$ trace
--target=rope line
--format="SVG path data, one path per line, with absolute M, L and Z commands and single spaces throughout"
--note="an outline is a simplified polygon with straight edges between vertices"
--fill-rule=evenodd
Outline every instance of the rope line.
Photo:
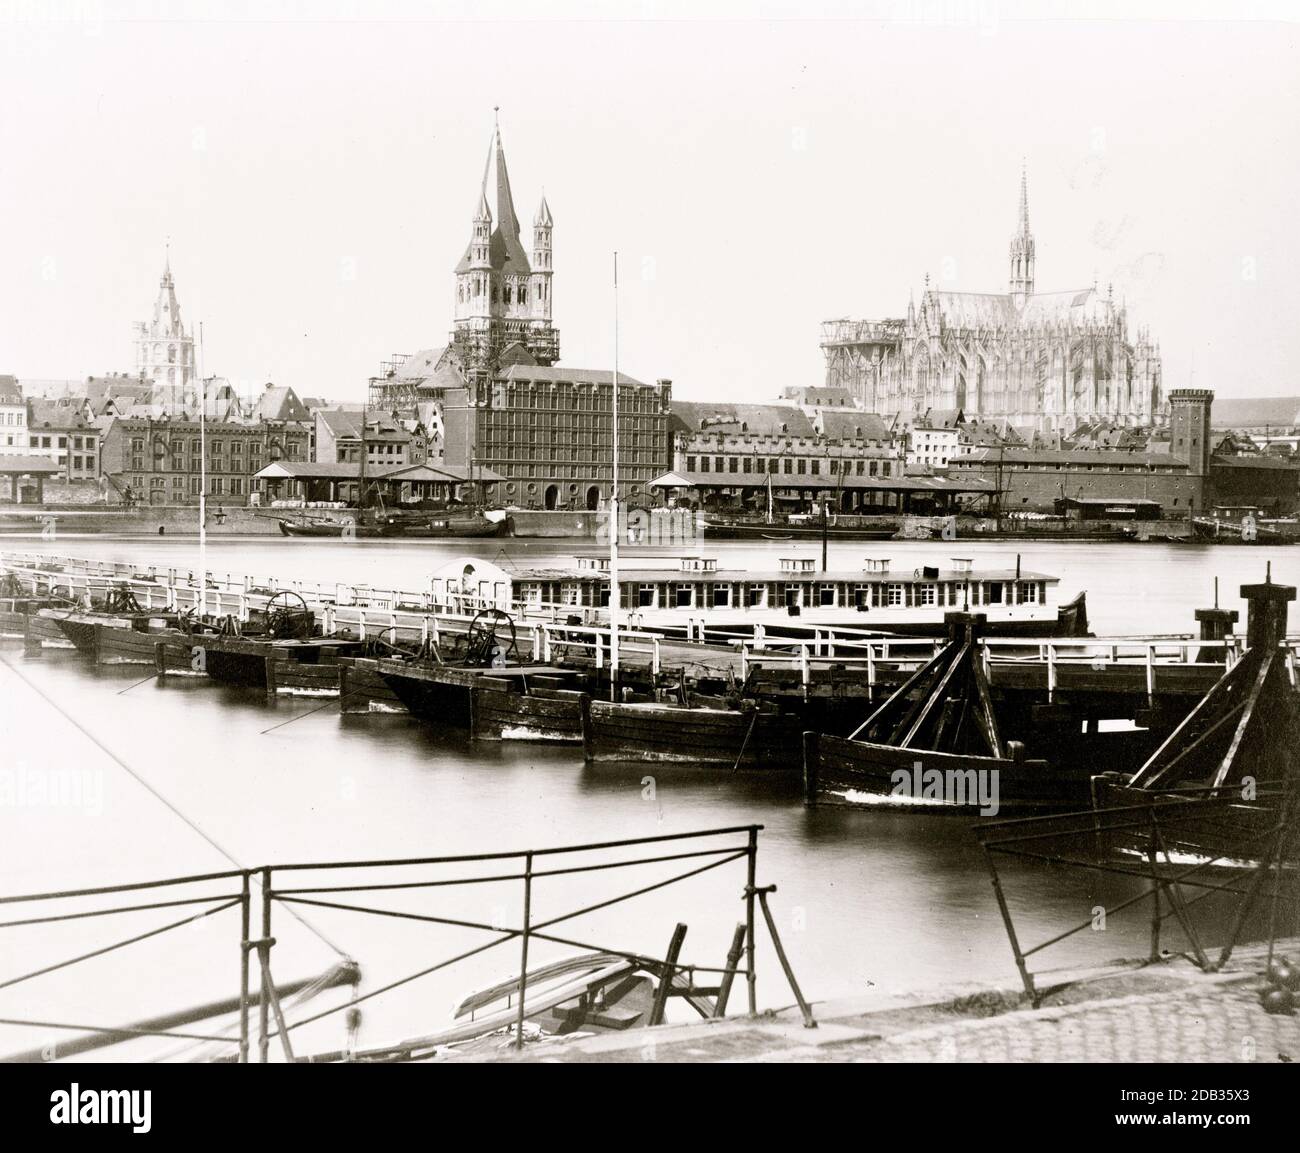
M 247 868 L 242 862 L 142 775 L 133 768 L 98 737 L 20 670 L 6 657 L 0 656 L 0 662 L 34 693 L 47 703 L 87 739 L 139 784 L 160 803 L 221 855 L 242 871 Z M 289 913 L 336 954 L 342 959 L 351 959 L 351 955 L 295 910 L 289 908 Z

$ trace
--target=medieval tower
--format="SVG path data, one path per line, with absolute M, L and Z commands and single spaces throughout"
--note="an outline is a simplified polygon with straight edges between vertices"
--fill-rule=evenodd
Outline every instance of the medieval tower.
M 559 357 L 558 333 L 552 323 L 553 219 L 544 195 L 534 218 L 532 263 L 521 242 L 521 226 L 515 210 L 499 125 L 494 128 L 467 249 L 455 269 L 456 287 L 454 323 L 451 338 L 458 359 L 467 375 L 491 374 L 497 367 L 516 359 L 543 366 L 552 365 Z M 495 216 L 490 198 L 495 200 Z
M 184 406 L 195 378 L 195 351 L 193 337 L 184 328 L 171 270 L 168 252 L 151 320 L 135 324 L 136 365 L 138 376 L 154 381 L 159 395 L 166 396 L 170 402 Z

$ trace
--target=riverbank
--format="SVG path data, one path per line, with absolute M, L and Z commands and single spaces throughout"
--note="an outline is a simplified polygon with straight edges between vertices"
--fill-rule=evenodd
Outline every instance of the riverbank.
M 173 536 L 197 535 L 197 509 L 185 506 L 92 507 L 16 506 L 0 509 L 0 534 L 57 536 L 62 535 Z M 513 537 L 532 539 L 596 540 L 598 513 L 532 510 L 510 510 Z M 225 507 L 213 504 L 208 509 L 207 528 L 208 536 L 280 536 L 279 520 L 295 510 L 239 506 Z
M 95 506 L 83 505 L 12 506 L 0 508 L 0 535 L 25 535 L 197 536 L 197 510 L 189 506 Z M 935 518 L 904 518 L 892 539 L 896 541 L 979 541 L 1011 543 L 1027 547 L 1045 543 L 1160 543 L 1242 543 L 1235 537 L 1195 542 L 1191 526 L 1184 520 L 1133 522 L 1122 528 L 1100 524 L 1085 530 L 1045 530 L 1027 526 L 999 532 L 992 520 L 961 520 L 946 536 L 943 524 Z M 600 541 L 603 514 L 591 511 L 510 509 L 511 536 L 518 539 Z M 213 503 L 208 510 L 207 534 L 218 537 L 261 536 L 280 537 L 279 520 L 294 510 L 221 505 Z M 715 546 L 729 536 L 707 526 L 667 534 L 651 523 L 643 543 L 671 547 Z M 801 525 L 799 529 L 771 526 L 748 537 L 756 542 L 820 544 L 820 533 Z M 834 542 L 864 544 L 874 539 L 868 531 L 859 536 L 839 528 L 829 535 Z
M 818 1027 L 805 1029 L 797 1007 L 746 1017 L 553 1039 L 528 1046 L 521 1054 L 508 1047 L 493 1053 L 452 1056 L 453 1060 L 527 1062 L 1178 1062 L 1287 1063 L 1300 1059 L 1300 1014 L 1270 1015 L 1259 1005 L 1268 946 L 1240 946 L 1222 972 L 1205 973 L 1179 954 L 1154 964 L 1134 961 L 1053 974 L 1056 985 L 1037 1010 L 1028 1005 L 1020 988 L 1000 984 L 966 985 L 907 996 L 877 994 L 812 1003 Z M 1300 957 L 1300 938 L 1277 942 L 1278 954 Z

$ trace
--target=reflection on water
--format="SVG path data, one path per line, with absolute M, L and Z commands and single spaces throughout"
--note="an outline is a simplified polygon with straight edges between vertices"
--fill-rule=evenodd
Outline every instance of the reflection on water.
M 975 981 L 1015 982 L 1016 974 L 981 853 L 962 818 L 888 810 L 805 809 L 796 777 L 660 766 L 585 765 L 573 746 L 479 745 L 402 716 L 343 716 L 313 700 L 280 700 L 200 681 L 142 681 L 147 669 L 92 668 L 70 653 L 27 658 L 10 642 L 0 652 L 0 696 L 5 770 L 18 782 L 41 772 L 72 768 L 99 786 L 93 806 L 24 804 L 11 790 L 0 816 L 0 861 L 7 893 L 116 882 L 271 862 L 465 854 L 761 823 L 758 882 L 778 884 L 772 905 L 795 971 L 811 997 L 822 998 Z M 1086 587 L 1097 632 L 1189 631 L 1192 608 L 1208 604 L 1218 575 L 1223 606 L 1240 608 L 1237 585 L 1261 579 L 1268 558 L 1276 581 L 1295 581 L 1297 554 L 1284 549 L 1036 544 L 1021 551 L 1024 567 L 1059 574 L 1064 596 Z M 0 990 L 0 1017 L 117 1023 L 236 992 L 239 926 L 233 910 L 76 968 Z M 336 956 L 322 937 L 361 961 L 368 989 L 483 942 L 481 932 L 300 905 L 309 927 L 277 908 L 275 973 L 283 981 L 321 970 Z M 662 954 L 676 921 L 689 925 L 683 958 L 702 965 L 720 965 L 743 907 L 744 865 L 739 862 L 566 924 L 562 936 Z M 421 588 L 430 569 L 475 545 L 215 539 L 208 544 L 212 570 Z M 365 1004 L 362 1042 L 377 1043 L 442 1027 L 461 995 L 517 971 L 518 946 L 512 942 Z M 1022 942 L 1041 940 L 1140 890 L 1132 880 L 1061 872 L 1028 862 L 1002 866 Z M 176 918 L 155 912 L 0 932 L 0 981 Z M 362 904 L 504 925 L 519 920 L 520 886 L 500 884 L 381 894 Z M 539 880 L 534 896 L 533 918 L 552 917 L 670 875 L 671 865 Z M 1084 932 L 1035 961 L 1046 968 L 1144 954 L 1149 943 L 1145 904 L 1100 932 Z M 89 539 L 6 543 L 10 547 L 191 567 L 193 541 Z M 1008 560 L 1012 546 L 985 542 L 852 544 L 831 544 L 832 567 L 856 565 L 869 553 L 908 567 L 954 554 Z M 752 565 L 759 556 L 820 551 L 817 543 L 708 544 L 722 567 Z M 480 551 L 502 563 L 529 564 L 573 554 L 548 542 L 490 541 Z M 759 952 L 761 1004 L 791 1002 L 766 943 Z M 299 1050 L 340 1046 L 344 1028 L 337 1017 L 303 1030 Z M 41 1042 L 44 1033 L 5 1027 L 0 1053 Z M 529 960 L 536 964 L 568 950 L 534 942 Z M 184 1044 L 157 1040 L 135 1052 L 172 1052 Z M 1204 902 L 1201 919 L 1223 915 Z

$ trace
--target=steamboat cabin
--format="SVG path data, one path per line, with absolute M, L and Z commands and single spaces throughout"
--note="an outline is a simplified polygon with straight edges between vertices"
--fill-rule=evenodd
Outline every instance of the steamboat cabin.
M 784 557 L 774 569 L 720 568 L 716 559 L 699 556 L 667 558 L 630 557 L 619 564 L 621 624 L 628 628 L 692 637 L 714 632 L 749 632 L 756 624 L 773 633 L 795 635 L 836 627 L 903 635 L 942 635 L 945 613 L 960 611 L 984 614 L 989 634 L 1033 636 L 1086 635 L 1086 612 L 1082 593 L 1064 606 L 1059 601 L 1057 576 L 1014 568 L 976 569 L 971 558 L 952 558 L 946 566 L 894 570 L 887 558 L 867 558 L 860 570 L 820 570 L 814 556 Z M 557 619 L 597 625 L 608 623 L 610 576 L 607 556 L 578 557 L 574 568 L 534 568 L 507 572 L 490 563 L 464 557 L 438 570 L 432 577 L 432 607 L 448 612 L 474 612 L 492 606 L 522 619 Z

